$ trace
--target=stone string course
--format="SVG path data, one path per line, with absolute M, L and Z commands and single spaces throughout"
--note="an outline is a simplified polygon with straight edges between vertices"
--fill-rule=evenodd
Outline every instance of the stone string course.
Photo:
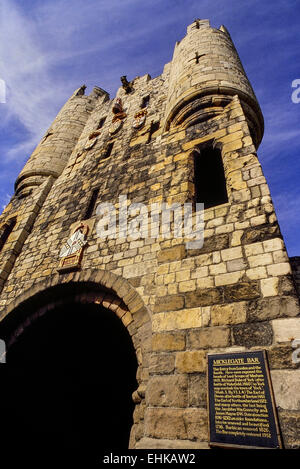
M 113 135 L 109 132 L 113 117 L 112 108 L 114 101 L 98 87 L 87 97 L 78 89 L 64 107 L 29 160 L 17 181 L 17 192 L 0 217 L 0 229 L 12 217 L 17 217 L 17 224 L 0 252 L 0 317 L 5 318 L 45 291 L 62 284 L 92 282 L 109 300 L 106 307 L 116 311 L 122 302 L 124 306 L 123 324 L 130 330 L 139 360 L 138 377 L 139 387 L 133 397 L 136 404 L 130 442 L 131 448 L 207 448 L 206 358 L 208 353 L 263 349 L 267 351 L 284 444 L 288 448 L 300 448 L 300 402 L 299 397 L 300 365 L 292 362 L 292 340 L 300 337 L 299 301 L 295 285 L 300 275 L 292 275 L 291 265 L 280 230 L 269 190 L 256 153 L 263 130 L 260 109 L 228 33 L 223 27 L 218 30 L 210 27 L 208 22 L 200 22 L 200 27 L 189 26 L 187 36 L 176 45 L 173 58 L 159 77 L 152 79 L 147 75 L 133 79 L 133 92 L 126 94 L 123 88 L 119 88 L 116 98 L 121 98 L 126 116 L 121 129 Z M 196 250 L 188 250 L 181 239 L 99 239 L 96 232 L 97 222 L 94 210 L 92 227 L 84 250 L 81 272 L 57 273 L 60 249 L 68 238 L 73 225 L 83 219 L 93 190 L 99 188 L 98 202 L 109 202 L 118 206 L 119 195 L 127 195 L 129 203 L 182 203 L 192 201 L 195 193 L 193 170 L 193 150 L 210 141 L 221 150 L 228 194 L 228 203 L 205 210 L 204 246 Z M 193 124 L 172 125 L 174 116 L 200 96 L 215 96 L 221 93 L 230 98 L 210 119 L 199 119 L 199 109 L 195 107 Z M 145 125 L 139 130 L 133 129 L 134 116 L 141 108 L 142 99 L 148 94 L 150 98 Z M 90 136 L 105 116 L 105 122 L 92 149 L 85 149 Z M 198 64 L 192 60 L 196 52 L 207 55 Z M 105 152 L 109 143 L 113 143 L 111 155 L 105 159 Z M 299 263 L 292 259 L 295 273 L 299 271 Z

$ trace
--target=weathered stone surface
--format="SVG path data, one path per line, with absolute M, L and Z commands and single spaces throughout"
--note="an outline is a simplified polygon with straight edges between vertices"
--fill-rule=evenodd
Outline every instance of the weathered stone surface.
M 267 267 L 267 271 L 270 276 L 278 276 L 287 275 L 291 274 L 291 267 L 289 262 L 281 262 L 281 263 L 269 265 Z M 273 257 L 275 254 L 276 253 L 273 253 Z
M 282 239 L 278 238 L 274 238 L 263 242 L 264 251 L 267 252 L 271 252 L 283 249 L 284 248 L 284 244 Z
M 300 256 L 296 256 L 289 259 L 292 269 L 292 276 L 283 277 L 283 279 L 286 278 L 290 279 L 292 284 L 292 292 L 293 290 L 293 286 L 297 291 L 298 297 L 300 297 Z
M 226 302 L 231 302 L 235 301 L 248 300 L 256 298 L 260 296 L 259 285 L 258 281 L 254 281 L 246 282 L 242 281 L 235 285 L 227 285 L 223 287 L 224 291 L 224 298 Z
M 186 409 L 183 416 L 187 430 L 188 439 L 195 440 L 203 441 L 207 440 L 208 436 L 208 426 L 207 421 L 208 417 L 206 409 L 196 408 L 190 408 Z
M 278 278 L 274 277 L 275 278 L 262 279 L 261 282 L 261 287 L 262 295 L 265 297 L 275 296 L 278 295 L 278 290 L 279 282 Z
M 244 271 L 239 271 L 237 272 L 232 272 L 228 273 L 220 274 L 215 277 L 215 282 L 216 286 L 230 285 L 239 283 L 244 274 Z
M 279 410 L 279 419 L 281 431 L 283 435 L 283 441 L 285 449 L 300 449 L 300 412 L 293 411 L 289 411 Z
M 141 277 L 134 277 L 129 280 L 130 284 L 134 287 L 139 287 L 141 282 Z
M 210 28 L 208 21 L 198 20 L 189 27 L 188 35 L 177 44 L 172 61 L 166 65 L 161 77 L 151 80 L 149 76 L 135 78 L 131 94 L 122 87 L 117 92 L 126 111 L 120 131 L 111 135 L 114 101 L 100 88 L 85 97 L 82 88 L 69 100 L 29 160 L 16 185 L 18 192 L 0 217 L 0 317 L 11 314 L 22 319 L 37 306 L 46 313 L 55 307 L 53 296 L 58 295 L 61 307 L 67 300 L 101 305 L 121 319 L 131 338 L 138 362 L 138 389 L 134 394 L 136 406 L 130 444 L 133 448 L 137 440 L 146 447 L 199 448 L 207 442 L 207 423 L 204 410 L 198 407 L 206 407 L 206 354 L 211 348 L 234 352 L 256 347 L 269 349 L 269 358 L 273 372 L 297 372 L 298 365 L 291 363 L 291 339 L 298 334 L 299 305 L 284 244 L 281 238 L 271 197 L 256 154 L 256 149 L 262 136 L 262 120 L 258 105 L 226 31 Z M 228 199 L 220 205 L 213 205 L 204 211 L 204 246 L 200 249 L 188 249 L 183 239 L 163 235 L 167 229 L 167 220 L 159 234 L 152 236 L 143 225 L 140 239 L 106 237 L 99 239 L 95 209 L 89 205 L 95 195 L 94 189 L 99 187 L 98 201 L 112 203 L 120 216 L 119 196 L 127 194 L 127 208 L 140 201 L 149 208 L 153 204 L 194 202 L 197 191 L 194 160 L 211 143 L 221 150 Z M 60 250 L 74 229 L 83 220 L 89 226 L 87 241 L 79 272 L 57 273 Z M 277 383 L 289 384 L 289 390 L 276 392 L 283 407 L 292 408 L 292 388 L 299 385 L 296 375 L 279 376 Z M 140 129 L 133 129 L 135 114 L 148 95 L 146 124 Z M 288 425 L 294 425 L 295 414 L 287 416 L 284 430 L 292 442 L 298 440 Z M 16 224 L 8 239 L 3 240 L 4 227 L 11 218 L 16 217 Z M 152 409 L 147 420 L 148 438 L 144 430 L 145 393 Z M 44 173 L 45 168 L 55 174 L 55 178 Z M 26 185 L 34 189 L 31 194 L 26 193 Z M 206 57 L 195 60 L 195 52 Z M 171 215 L 171 229 L 177 216 Z M 112 142 L 111 155 L 106 152 Z M 109 364 L 110 350 L 105 356 Z M 96 295 L 89 295 L 93 286 Z M 249 129 L 249 115 L 251 120 L 251 136 Z M 98 397 L 107 402 L 106 395 Z M 159 228 L 157 219 L 153 229 Z M 101 130 L 97 128 L 101 118 Z M 87 143 L 95 145 L 87 149 Z
M 144 435 L 144 422 L 141 422 L 137 424 L 134 424 L 134 437 L 137 441 L 141 439 Z
M 231 272 L 240 271 L 246 268 L 247 266 L 246 261 L 242 258 L 240 259 L 234 259 L 227 262 L 227 268 L 228 272 Z
M 299 392 L 300 386 L 300 369 L 296 370 L 271 370 L 271 376 L 273 387 L 275 397 L 276 405 L 282 409 L 289 410 L 296 410 L 300 411 L 300 396 Z
M 204 243 L 202 248 L 198 250 L 194 250 L 190 253 L 193 255 L 197 255 L 202 254 L 208 252 L 225 249 L 229 247 L 229 235 L 227 234 L 221 234 L 207 238 L 204 239 Z
M 210 449 L 208 443 L 198 441 L 182 440 L 177 440 L 160 439 L 144 437 L 136 445 L 136 449 L 176 449 L 180 450 L 185 449 Z
M 179 409 L 172 409 L 150 408 L 146 410 L 145 419 L 145 435 L 149 437 L 159 438 L 176 439 L 187 439 L 187 434 L 183 418 L 183 411 Z
M 188 380 L 186 375 L 174 375 L 170 376 L 155 376 L 150 379 L 148 384 L 146 396 L 146 401 L 150 406 L 169 407 L 187 407 L 188 403 Z
M 229 249 L 225 249 L 221 251 L 221 257 L 223 261 L 228 261 L 235 260 L 241 258 L 242 258 L 243 255 L 242 250 L 240 246 L 236 247 L 230 248 Z
M 180 373 L 187 373 L 204 372 L 206 368 L 206 355 L 204 351 L 187 351 L 183 352 L 178 352 L 176 355 L 176 363 L 175 361 L 176 370 Z
M 271 326 L 269 323 L 265 323 L 261 323 L 249 324 L 244 324 L 238 325 L 233 327 L 233 334 L 234 344 L 247 347 L 262 346 L 272 345 L 273 335 L 273 331 Z
M 207 407 L 207 382 L 205 374 L 189 374 L 189 407 Z
M 185 297 L 185 303 L 188 308 L 199 306 L 207 306 L 222 302 L 223 296 L 221 290 L 216 288 L 209 289 L 204 289 L 196 290 L 193 292 L 188 292 Z
M 185 349 L 185 332 L 170 332 L 168 333 L 159 333 L 153 334 L 152 339 L 152 349 L 157 352 L 162 351 L 177 351 Z
M 206 409 L 196 409 L 198 408 L 184 409 L 156 408 L 150 408 L 146 411 L 145 420 L 145 436 L 155 438 L 178 439 L 184 439 L 206 441 L 207 437 L 207 413 Z
M 241 239 L 243 245 L 244 244 L 248 244 L 271 239 L 276 237 L 277 238 L 280 233 L 279 227 L 277 223 L 275 225 L 271 226 L 266 226 L 253 228 L 246 230 L 244 234 Z
M 134 411 L 133 416 L 134 423 L 138 423 L 139 421 L 144 419 L 144 416 L 146 407 L 146 403 L 144 401 L 139 404 L 136 404 L 135 407 Z
M 272 369 L 293 369 L 300 368 L 300 364 L 293 363 L 292 357 L 292 353 L 296 350 L 292 348 L 291 345 L 281 345 L 279 346 L 274 346 L 268 350 L 268 357 L 271 370 Z
M 184 245 L 181 245 L 166 249 L 158 253 L 158 257 L 157 258 L 158 262 L 161 263 L 170 262 L 182 259 L 185 257 L 185 247 Z
M 150 359 L 149 368 L 149 373 L 154 374 L 160 374 L 171 373 L 174 371 L 175 365 L 175 357 L 174 355 L 169 353 L 169 354 L 158 353 L 156 354 L 151 355 Z
M 272 325 L 274 333 L 274 342 L 290 342 L 296 339 L 300 339 L 300 318 L 285 318 L 283 319 L 277 319 L 272 321 Z
M 238 324 L 246 322 L 247 318 L 247 312 L 248 306 L 247 302 L 240 302 L 236 303 L 222 305 L 215 305 L 211 307 L 211 326 L 217 326 L 234 324 Z
M 187 343 L 187 347 L 191 349 L 205 349 L 210 348 L 225 347 L 230 345 L 230 329 L 227 327 L 211 327 L 207 328 L 199 329 L 189 331 Z
M 295 292 L 295 286 L 292 275 L 288 275 L 279 278 L 279 290 L 281 295 L 293 295 Z
M 210 315 L 209 307 L 200 307 L 198 308 L 194 308 L 186 309 L 178 311 L 174 311 L 163 313 L 158 313 L 153 316 L 152 328 L 154 332 L 170 331 L 178 329 L 185 329 L 202 327 L 208 324 L 209 320 L 209 313 Z
M 162 297 L 157 299 L 153 309 L 155 313 L 166 311 L 170 311 L 182 309 L 184 306 L 184 297 L 180 295 L 170 295 L 168 296 Z
M 249 302 L 248 312 L 249 320 L 254 321 L 258 320 L 259 321 L 278 318 L 283 317 L 291 317 L 295 316 L 299 314 L 299 303 L 296 297 L 290 296 L 274 297 L 261 299 Z

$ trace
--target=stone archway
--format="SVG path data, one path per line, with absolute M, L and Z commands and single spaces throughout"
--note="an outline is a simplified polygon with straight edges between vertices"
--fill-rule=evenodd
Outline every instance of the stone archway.
M 108 272 L 102 271 L 84 271 L 79 272 L 52 276 L 41 282 L 34 285 L 18 297 L 2 312 L 0 326 L 1 336 L 5 338 L 9 350 L 15 348 L 14 344 L 45 317 L 53 317 L 59 311 L 63 311 L 66 305 L 75 304 L 81 311 L 89 309 L 91 315 L 93 311 L 99 311 L 99 315 L 106 318 L 106 322 L 110 316 L 117 318 L 118 322 L 122 323 L 132 342 L 138 365 L 137 378 L 137 388 L 132 395 L 136 408 L 134 415 L 134 423 L 132 427 L 129 447 L 135 447 L 136 435 L 143 435 L 143 410 L 145 406 L 144 402 L 147 374 L 147 355 L 150 351 L 151 323 L 149 312 L 138 294 L 128 281 Z

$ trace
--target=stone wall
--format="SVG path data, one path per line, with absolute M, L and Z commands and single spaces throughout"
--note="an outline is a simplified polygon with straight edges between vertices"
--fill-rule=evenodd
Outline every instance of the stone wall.
M 291 257 L 290 260 L 293 276 L 295 283 L 299 298 L 300 296 L 300 257 L 298 256 L 294 257 Z
M 82 261 L 82 274 L 88 276 L 91 271 L 105 272 L 127 281 L 138 296 L 151 317 L 152 338 L 151 349 L 144 357 L 142 375 L 138 376 L 140 385 L 146 382 L 145 399 L 137 399 L 130 445 L 139 448 L 207 448 L 206 357 L 208 353 L 262 349 L 267 350 L 285 447 L 296 447 L 300 445 L 297 429 L 300 419 L 299 399 L 295 398 L 295 389 L 299 388 L 300 374 L 299 365 L 292 362 L 292 339 L 300 336 L 299 304 L 292 277 L 291 267 L 280 231 L 269 190 L 256 153 L 258 139 L 250 128 L 252 121 L 238 95 L 231 96 L 216 114 L 198 118 L 192 122 L 165 127 L 170 86 L 170 74 L 175 71 L 171 63 L 166 65 L 161 76 L 152 79 L 147 75 L 134 79 L 129 95 L 121 86 L 114 100 L 108 100 L 102 95 L 96 99 L 80 135 L 74 136 L 70 157 L 56 180 L 51 176 L 23 199 L 14 197 L 0 219 L 0 225 L 16 214 L 18 224 L 0 252 L 1 266 L 9 264 L 1 278 L 3 287 L 0 299 L 2 319 L 10 313 L 9 305 L 17 298 L 53 277 L 68 282 L 68 276 L 57 273 L 60 249 L 68 238 L 75 224 L 84 219 L 93 189 L 99 188 L 98 201 L 115 204 L 118 213 L 119 195 L 126 195 L 129 206 L 139 201 L 147 205 L 164 202 L 181 204 L 194 199 L 193 151 L 208 142 L 221 150 L 228 194 L 228 203 L 205 210 L 204 244 L 201 249 L 188 249 L 183 239 L 168 238 L 100 239 L 97 235 L 97 222 L 95 209 L 88 221 L 90 229 Z M 150 98 L 144 127 L 133 129 L 134 118 L 147 94 Z M 112 110 L 117 98 L 121 98 L 124 112 L 120 130 L 111 132 L 115 115 Z M 105 124 L 98 130 L 98 122 L 105 117 Z M 113 146 L 109 157 L 106 152 L 110 142 Z M 228 36 L 226 31 L 219 30 L 218 34 Z M 251 112 L 259 108 L 256 102 Z M 99 286 L 104 277 L 98 276 Z

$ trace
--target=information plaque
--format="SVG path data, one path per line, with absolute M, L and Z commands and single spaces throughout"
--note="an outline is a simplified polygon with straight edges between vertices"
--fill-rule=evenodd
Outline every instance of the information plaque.
M 208 401 L 210 446 L 235 448 L 278 448 L 282 447 L 268 366 L 265 351 L 248 352 L 208 355 Z

